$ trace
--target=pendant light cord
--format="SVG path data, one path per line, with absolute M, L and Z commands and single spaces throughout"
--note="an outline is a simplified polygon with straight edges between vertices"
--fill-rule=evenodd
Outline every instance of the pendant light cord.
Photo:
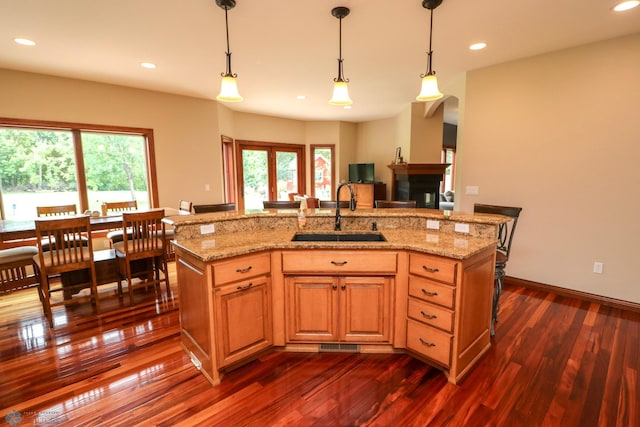
M 228 13 L 228 9 L 224 7 L 225 13 L 225 17 L 226 37 L 227 49 L 225 53 L 226 55 L 226 72 L 221 74 L 224 77 L 237 77 L 237 74 L 233 74 L 231 71 L 231 55 L 229 41 L 229 36 Z
M 427 72 L 426 73 L 421 75 L 422 78 L 428 75 L 435 75 L 435 73 L 432 69 L 432 53 L 433 55 L 432 46 L 432 42 L 433 20 L 433 9 L 434 8 L 430 9 L 430 20 L 429 43 L 429 51 L 427 52 L 428 56 Z
M 339 20 L 339 47 L 338 70 L 338 77 L 334 79 L 334 82 L 349 82 L 349 79 L 345 79 L 343 73 L 343 67 L 342 48 L 341 50 L 342 44 L 342 26 L 341 28 L 342 17 L 340 17 Z

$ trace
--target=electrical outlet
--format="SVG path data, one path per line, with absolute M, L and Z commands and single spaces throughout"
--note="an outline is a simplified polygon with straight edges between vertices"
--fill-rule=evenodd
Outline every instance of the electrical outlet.
M 426 228 L 432 230 L 439 230 L 440 225 L 439 221 L 435 220 L 427 220 L 426 224 Z
M 470 231 L 469 224 L 463 223 L 455 223 L 454 227 L 454 231 L 458 233 L 463 233 L 468 234 Z
M 593 273 L 599 274 L 603 274 L 603 270 L 604 264 L 601 262 L 594 262 L 593 269 Z
M 465 194 L 468 195 L 479 195 L 479 186 L 466 186 L 465 189 Z
M 209 234 L 213 234 L 215 231 L 215 225 L 213 224 L 207 224 L 205 225 L 201 225 L 200 227 L 200 231 L 201 235 Z

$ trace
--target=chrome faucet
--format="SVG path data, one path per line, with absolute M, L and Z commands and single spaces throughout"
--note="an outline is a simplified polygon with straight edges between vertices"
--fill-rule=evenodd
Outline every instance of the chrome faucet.
M 350 210 L 353 211 L 356 209 L 356 202 L 353 191 L 348 183 L 344 182 L 339 185 L 337 189 L 336 196 L 336 211 L 335 224 L 334 231 L 341 231 L 341 226 L 340 203 L 340 191 L 343 186 L 347 186 L 350 192 L 350 196 L 349 205 Z

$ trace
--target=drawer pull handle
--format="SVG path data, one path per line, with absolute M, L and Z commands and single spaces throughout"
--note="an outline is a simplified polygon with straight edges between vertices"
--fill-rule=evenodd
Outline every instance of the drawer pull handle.
M 254 285 L 253 284 L 251 281 L 250 283 L 244 286 L 237 286 L 237 290 L 245 290 L 250 288 Z
M 427 296 L 432 296 L 430 297 L 438 296 L 438 294 L 437 292 L 433 292 L 425 290 L 426 289 L 421 289 L 422 293 L 426 295 Z
M 428 319 L 436 319 L 437 317 L 437 315 L 432 315 L 428 314 L 423 311 L 421 311 L 422 316 Z
M 331 261 L 331 265 L 332 264 L 336 266 L 343 266 L 347 264 L 347 261 Z
M 246 273 L 250 271 L 251 271 L 252 267 L 250 264 L 248 267 L 244 268 L 240 268 L 236 269 L 236 272 L 239 273 Z
M 432 268 L 425 265 L 423 265 L 422 268 L 428 272 L 432 273 L 436 273 L 440 271 L 439 270 L 438 268 Z
M 428 347 L 435 347 L 436 345 L 437 344 L 430 342 L 426 341 L 422 338 L 419 338 L 420 342 L 424 345 Z

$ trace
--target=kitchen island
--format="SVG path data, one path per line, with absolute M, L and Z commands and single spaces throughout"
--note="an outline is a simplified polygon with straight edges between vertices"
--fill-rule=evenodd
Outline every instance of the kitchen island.
M 425 209 L 398 209 L 342 211 L 342 232 L 333 232 L 335 212 L 329 209 L 308 209 L 305 230 L 298 230 L 296 210 L 271 210 L 236 213 L 215 213 L 165 218 L 175 229 L 175 249 L 179 291 L 182 344 L 194 364 L 213 385 L 218 384 L 224 372 L 252 360 L 266 351 L 315 351 L 406 352 L 442 370 L 450 382 L 457 384 L 489 348 L 497 227 L 508 218 L 492 215 L 464 214 Z M 293 241 L 293 236 L 298 233 L 323 235 L 328 234 L 365 236 L 368 241 Z M 380 241 L 369 241 L 370 236 L 381 237 Z

